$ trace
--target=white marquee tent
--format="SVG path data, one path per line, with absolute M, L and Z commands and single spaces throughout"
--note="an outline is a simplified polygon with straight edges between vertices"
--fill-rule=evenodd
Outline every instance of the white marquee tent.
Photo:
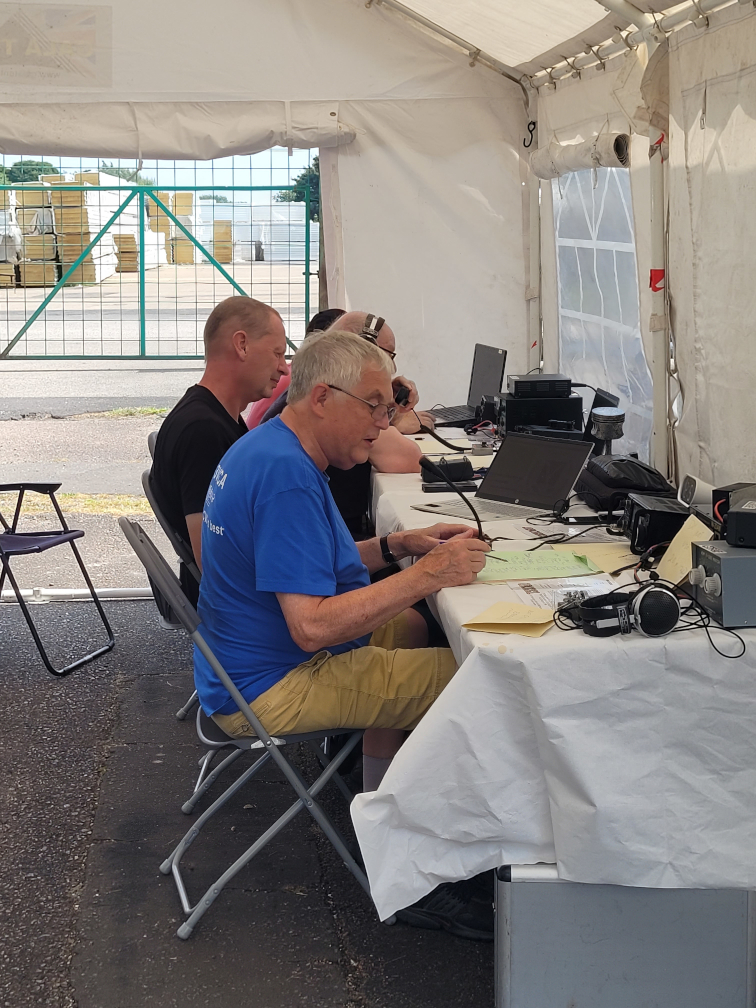
M 756 477 L 749 437 L 756 372 L 749 334 L 756 311 L 756 291 L 747 257 L 756 220 L 756 13 L 752 0 L 696 0 L 671 7 L 663 1 L 584 0 L 303 0 L 161 0 L 114 0 L 109 6 L 48 2 L 3 4 L 0 13 L 0 149 L 9 153 L 144 158 L 209 158 L 260 151 L 274 145 L 320 148 L 329 297 L 332 304 L 381 312 L 399 333 L 402 371 L 417 378 L 425 402 L 461 402 L 475 341 L 507 347 L 510 373 L 544 364 L 602 386 L 621 369 L 638 425 L 649 418 L 653 375 L 653 462 L 672 466 L 716 483 Z M 530 172 L 529 152 L 618 133 L 631 134 L 629 184 L 586 172 L 541 182 Z

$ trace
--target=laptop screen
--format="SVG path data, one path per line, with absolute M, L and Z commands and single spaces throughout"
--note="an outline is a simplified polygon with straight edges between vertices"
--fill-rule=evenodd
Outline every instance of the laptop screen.
M 535 507 L 551 510 L 557 501 L 567 498 L 573 487 L 592 450 L 592 444 L 581 441 L 553 439 L 517 434 L 507 434 L 476 494 L 480 498 Z
M 473 409 L 480 404 L 481 398 L 485 395 L 497 395 L 501 393 L 506 361 L 507 351 L 503 349 L 480 344 L 476 344 L 475 349 L 467 405 Z

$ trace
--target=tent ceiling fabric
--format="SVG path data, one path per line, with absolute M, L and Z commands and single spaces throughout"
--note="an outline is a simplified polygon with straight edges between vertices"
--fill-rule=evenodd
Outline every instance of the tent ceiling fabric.
M 541 53 L 588 29 L 605 16 L 605 10 L 594 0 L 526 0 L 466 0 L 462 3 L 457 0 L 402 0 L 405 6 L 507 64 L 513 66 L 528 62 Z

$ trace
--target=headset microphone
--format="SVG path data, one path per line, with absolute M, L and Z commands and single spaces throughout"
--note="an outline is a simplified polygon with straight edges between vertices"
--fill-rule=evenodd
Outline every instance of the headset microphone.
M 444 481 L 459 495 L 469 508 L 476 522 L 478 530 L 478 538 L 490 545 L 491 539 L 482 531 L 482 524 L 477 512 L 468 497 L 463 493 L 458 488 L 441 467 L 437 465 L 425 456 L 421 456 L 420 461 L 420 465 L 423 470 L 433 473 L 437 477 Z

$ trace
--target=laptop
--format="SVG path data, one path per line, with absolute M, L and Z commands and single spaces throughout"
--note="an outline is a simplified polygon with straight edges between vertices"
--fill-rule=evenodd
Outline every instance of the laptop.
M 492 521 L 526 518 L 552 511 L 556 502 L 568 498 L 593 449 L 591 442 L 554 439 L 510 433 L 504 439 L 475 495 L 471 500 L 482 521 Z M 460 500 L 412 506 L 416 510 L 469 519 L 472 513 L 465 503 Z
M 492 396 L 501 394 L 507 354 L 506 350 L 476 343 L 468 395 L 466 406 L 438 407 L 427 411 L 436 421 L 437 425 L 463 425 L 475 421 L 475 411 L 484 395 Z

